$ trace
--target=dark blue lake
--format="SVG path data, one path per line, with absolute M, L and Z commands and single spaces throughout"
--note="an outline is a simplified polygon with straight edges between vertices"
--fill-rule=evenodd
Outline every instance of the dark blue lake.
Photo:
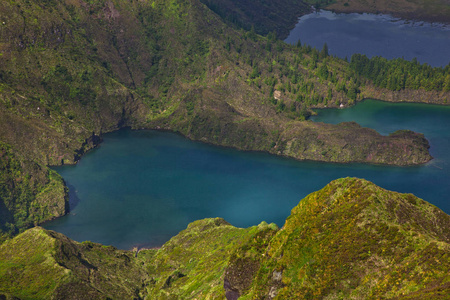
M 78 241 L 89 240 L 126 249 L 137 245 L 158 246 L 186 227 L 189 222 L 206 217 L 222 217 L 235 226 L 244 227 L 255 225 L 263 221 L 274 222 L 282 226 L 291 209 L 306 195 L 321 188 L 333 179 L 349 176 L 365 178 L 387 189 L 403 192 L 411 192 L 450 213 L 450 131 L 450 107 L 416 104 L 397 104 L 368 100 L 350 108 L 322 110 L 314 120 L 335 123 L 352 120 L 386 134 L 398 129 L 410 129 L 424 133 L 429 139 L 434 160 L 426 165 L 411 167 L 392 167 L 357 164 L 338 164 L 302 162 L 261 153 L 251 153 L 222 148 L 191 141 L 175 134 L 155 131 L 139 131 L 123 130 L 105 135 L 101 147 L 90 152 L 76 165 L 56 168 L 70 187 L 72 210 L 69 215 L 49 223 L 45 227 L 65 234 Z
M 420 63 L 427 63 L 432 66 L 444 66 L 450 63 L 450 26 L 441 24 L 433 24 L 421 22 L 415 22 L 400 20 L 387 15 L 361 14 L 337 14 L 327 11 L 321 11 L 303 16 L 285 41 L 294 44 L 299 40 L 320 50 L 326 41 L 329 48 L 329 53 L 342 58 L 349 57 L 355 53 L 363 53 L 369 57 L 376 56 L 382 56 L 388 58 L 403 58 L 410 60 L 416 57 Z

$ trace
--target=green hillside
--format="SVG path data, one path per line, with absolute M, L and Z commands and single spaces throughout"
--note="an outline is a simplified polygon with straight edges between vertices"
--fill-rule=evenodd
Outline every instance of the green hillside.
M 310 5 L 309 1 L 291 0 L 268 1 L 262 0 L 200 0 L 205 4 L 213 11 L 229 24 L 238 28 L 242 28 L 248 30 L 254 29 L 258 34 L 265 35 L 273 33 L 282 39 L 287 37 L 290 31 L 297 22 L 299 16 L 312 12 L 313 10 Z
M 344 61 L 328 55 L 326 45 L 321 51 L 305 45 L 287 45 L 271 34 L 266 37 L 227 25 L 220 16 L 198 0 L 144 1 L 122 0 L 64 0 L 9 0 L 0 2 L 0 139 L 2 151 L 0 185 L 1 196 L 0 209 L 2 238 L 16 235 L 25 228 L 64 214 L 67 206 L 67 194 L 63 181 L 47 166 L 76 163 L 84 153 L 100 143 L 102 134 L 125 127 L 169 130 L 178 132 L 191 139 L 246 150 L 264 151 L 297 159 L 345 163 L 352 162 L 399 165 L 421 164 L 431 160 L 428 142 L 422 134 L 402 130 L 386 137 L 353 123 L 334 125 L 306 121 L 312 108 L 349 106 L 366 97 L 375 97 L 387 100 L 401 100 L 407 95 L 407 100 L 443 103 L 449 98 L 449 92 L 443 84 L 425 88 L 420 83 L 415 89 L 391 90 L 382 86 L 377 87 L 363 72 Z M 432 69 L 443 76 L 450 70 Z
M 271 1 L 158 0 L 146 1 L 124 0 L 5 0 L 0 2 L 0 243 L 0 299 L 196 299 L 311 298 L 395 298 L 424 299 L 449 298 L 449 216 L 421 199 L 384 190 L 364 180 L 354 179 L 337 180 L 300 202 L 281 230 L 265 223 L 247 229 L 235 228 L 222 219 L 208 219 L 195 222 L 159 249 L 130 252 L 89 242 L 77 243 L 60 234 L 37 227 L 25 230 L 68 212 L 67 189 L 62 178 L 48 166 L 75 163 L 88 151 L 101 143 L 102 134 L 125 127 L 176 131 L 191 139 L 246 150 L 264 151 L 297 159 L 343 163 L 352 162 L 397 165 L 423 164 L 431 159 L 428 142 L 422 134 L 404 130 L 385 136 L 354 123 L 332 125 L 307 121 L 314 108 L 349 106 L 367 97 L 390 101 L 409 101 L 444 104 L 450 99 L 450 67 L 436 68 L 402 60 L 387 60 L 356 55 L 349 62 L 330 56 L 326 45 L 320 50 L 304 45 L 287 45 L 275 37 L 285 35 L 298 15 L 309 11 L 309 5 L 324 6 L 328 1 Z
M 390 192 L 362 179 L 347 178 L 334 181 L 321 190 L 309 195 L 296 206 L 282 228 L 264 223 L 247 229 L 235 228 L 220 218 L 195 221 L 159 249 L 143 250 L 137 252 L 123 251 L 89 242 L 77 243 L 60 234 L 37 227 L 28 230 L 0 246 L 0 298 L 15 299 L 202 299 L 275 299 L 382 299 L 447 299 L 450 291 L 450 217 L 437 208 L 412 195 Z
M 449 254 L 450 230 L 448 226 L 450 217 L 435 207 L 410 194 L 403 194 L 387 191 L 365 180 L 352 178 L 334 180 L 321 190 L 311 194 L 301 201 L 299 205 L 293 209 L 284 226 L 271 241 L 268 248 L 266 261 L 262 265 L 248 294 L 255 299 L 272 291 L 281 299 L 294 299 L 298 298 L 313 299 L 321 298 L 338 299 L 358 298 L 363 299 L 399 298 L 410 299 L 446 299 L 450 288 L 449 273 L 450 265 Z M 274 279 L 276 272 L 280 273 L 279 280 Z

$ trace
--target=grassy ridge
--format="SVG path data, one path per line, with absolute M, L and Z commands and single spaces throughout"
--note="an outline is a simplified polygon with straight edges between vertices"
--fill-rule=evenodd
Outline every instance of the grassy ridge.
M 134 259 L 133 253 L 118 250 L 114 248 L 88 242 L 82 243 L 77 243 L 60 234 L 47 231 L 39 227 L 35 227 L 0 245 L 1 258 L 0 267 L 0 289 L 2 294 L 9 295 L 23 299 L 48 299 L 54 297 L 58 299 L 98 299 L 107 297 L 117 299 L 139 297 L 139 290 L 147 277 L 145 273 Z
M 27 168 L 27 176 L 44 176 L 39 174 L 50 174 L 47 165 L 75 163 L 83 154 L 101 141 L 101 134 L 126 126 L 134 128 L 165 129 L 179 132 L 192 139 L 247 150 L 258 150 L 300 159 L 339 162 L 361 162 L 402 165 L 423 163 L 429 160 L 428 143 L 422 135 L 406 132 L 385 136 L 353 124 L 329 125 L 305 121 L 312 107 L 334 107 L 351 105 L 362 98 L 376 95 L 380 90 L 350 69 L 345 61 L 329 56 L 325 48 L 320 51 L 304 45 L 292 46 L 277 40 L 273 34 L 263 38 L 254 32 L 230 28 L 220 17 L 197 0 L 184 0 L 141 2 L 124 0 L 104 1 L 97 0 L 45 1 L 9 0 L 0 3 L 2 13 L 0 44 L 0 140 L 16 158 L 36 164 L 39 168 Z M 29 206 L 20 208 L 28 219 L 23 222 L 25 227 L 36 222 Z M 434 92 L 422 91 L 421 98 L 442 100 L 446 94 L 436 98 Z M 26 203 L 36 202 L 37 192 L 26 193 Z M 1 188 L 14 195 L 15 185 L 2 183 Z M 55 204 L 62 198 L 53 198 Z
M 233 227 L 221 218 L 196 221 L 190 224 L 187 229 L 181 232 L 161 247 L 158 251 L 150 250 L 152 254 L 151 259 L 147 259 L 148 251 L 139 252 L 138 258 L 145 261 L 148 265 L 148 272 L 152 278 L 147 288 L 148 298 L 164 299 L 166 297 L 173 297 L 181 299 L 192 298 L 204 299 L 209 297 L 215 299 L 223 298 L 224 292 L 224 280 L 223 275 L 229 258 L 240 245 L 250 243 L 255 239 L 260 239 L 267 241 L 279 230 L 275 224 L 260 223 L 260 225 L 244 229 Z
M 145 299 L 185 299 L 189 298 L 214 299 L 252 299 L 256 298 L 285 299 L 352 298 L 377 299 L 381 298 L 424 299 L 447 299 L 449 290 L 450 217 L 432 205 L 412 195 L 387 191 L 367 181 L 354 178 L 346 178 L 333 181 L 321 190 L 309 195 L 295 207 L 281 230 L 265 223 L 245 229 L 235 228 L 220 218 L 195 221 L 159 249 L 143 250 L 138 252 L 122 251 L 90 242 L 76 243 L 60 234 L 37 227 L 27 231 L 0 246 L 0 295 L 19 297 L 23 299 L 47 299 L 51 297 L 70 299 L 98 299 L 108 297 L 112 299 L 136 298 Z
M 347 178 L 334 181 L 321 190 L 309 195 L 295 207 L 283 228 L 271 241 L 266 252 L 267 258 L 259 271 L 248 298 L 260 298 L 268 294 L 277 295 L 277 299 L 349 298 L 353 297 L 369 299 L 408 297 L 445 297 L 450 287 L 448 283 L 450 232 L 448 228 L 450 217 L 435 207 L 409 194 L 401 194 L 387 191 L 361 179 Z

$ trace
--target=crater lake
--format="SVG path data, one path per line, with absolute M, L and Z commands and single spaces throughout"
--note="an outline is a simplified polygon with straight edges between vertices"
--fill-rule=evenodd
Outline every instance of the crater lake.
M 105 135 L 101 146 L 85 155 L 77 165 L 55 168 L 65 180 L 70 190 L 71 211 L 69 215 L 48 223 L 44 227 L 64 234 L 78 241 L 89 240 L 126 249 L 134 247 L 157 247 L 185 228 L 191 221 L 209 217 L 222 217 L 234 226 L 245 227 L 256 225 L 263 221 L 274 222 L 281 227 L 293 207 L 306 195 L 321 188 L 334 179 L 350 176 L 364 178 L 390 190 L 412 193 L 450 213 L 450 151 L 450 132 L 450 107 L 421 104 L 399 104 L 367 100 L 349 108 L 320 110 L 314 121 L 337 123 L 345 121 L 354 121 L 385 134 L 400 129 L 409 129 L 423 133 L 430 141 L 433 160 L 425 165 L 409 167 L 398 167 L 360 164 L 339 164 L 298 161 L 263 153 L 245 152 L 194 142 L 176 134 L 167 132 L 122 130 Z
M 244 152 L 194 142 L 173 133 L 153 131 L 139 131 L 123 130 L 105 135 L 101 146 L 85 155 L 77 165 L 55 168 L 63 177 L 70 189 L 70 214 L 48 223 L 43 227 L 60 232 L 78 241 L 88 240 L 125 249 L 136 247 L 158 247 L 185 228 L 191 221 L 209 217 L 222 217 L 235 226 L 248 227 L 264 221 L 282 226 L 291 209 L 306 195 L 323 187 L 332 180 L 348 176 L 364 178 L 390 190 L 413 193 L 450 214 L 450 152 L 450 132 L 450 107 L 421 104 L 397 104 L 371 100 L 367 100 L 349 108 L 320 110 L 310 121 L 333 123 L 352 121 L 386 134 L 399 129 L 408 129 L 423 133 L 430 142 L 433 160 L 425 165 L 410 167 L 398 167 L 358 164 L 338 164 L 297 161 L 264 153 Z M 378 55 L 388 58 L 403 57 L 408 60 L 417 57 L 419 62 L 437 66 L 446 66 L 450 61 L 450 28 L 444 25 L 402 21 L 385 15 L 355 14 L 334 14 L 325 10 L 302 17 L 285 42 L 296 43 L 298 39 L 319 49 L 327 42 L 330 54 L 348 58 L 356 52 L 370 56 Z

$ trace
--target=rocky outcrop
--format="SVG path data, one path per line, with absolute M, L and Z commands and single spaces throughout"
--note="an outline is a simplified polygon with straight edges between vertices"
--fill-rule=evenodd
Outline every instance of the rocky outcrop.
M 263 223 L 246 229 L 233 227 L 221 218 L 199 220 L 189 224 L 187 228 L 158 249 L 142 250 L 137 253 L 119 250 L 90 242 L 76 243 L 61 234 L 35 227 L 0 245 L 0 296 L 38 299 L 58 298 L 121 299 L 127 298 L 144 299 L 236 299 L 240 297 L 254 299 L 366 298 L 405 299 L 445 299 L 450 291 L 449 280 L 450 258 L 450 216 L 425 201 L 410 194 L 402 194 L 385 190 L 365 180 L 354 178 L 345 178 L 333 181 L 322 189 L 309 195 L 294 208 L 281 230 L 274 224 Z
M 445 283 L 448 279 L 450 248 L 450 216 L 428 203 L 410 194 L 403 194 L 387 191 L 365 180 L 353 178 L 346 178 L 333 181 L 321 190 L 309 195 L 293 209 L 284 226 L 274 237 L 267 248 L 266 257 L 253 284 L 251 298 L 270 298 L 276 293 L 277 299 L 298 298 L 347 298 L 356 296 L 360 298 L 440 298 L 450 287 Z M 281 275 L 281 284 L 277 285 L 274 276 L 275 272 Z

